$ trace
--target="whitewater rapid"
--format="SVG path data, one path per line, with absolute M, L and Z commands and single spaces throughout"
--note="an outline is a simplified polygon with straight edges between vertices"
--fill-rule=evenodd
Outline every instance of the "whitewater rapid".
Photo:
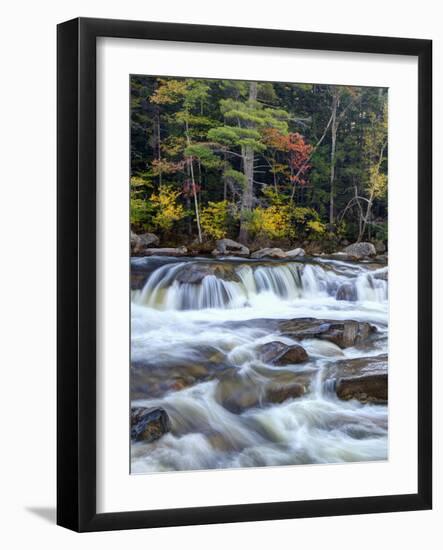
M 164 407 L 171 421 L 171 431 L 153 443 L 131 442 L 131 473 L 142 473 L 164 471 L 386 460 L 388 451 L 387 446 L 388 417 L 387 406 L 339 400 L 325 374 L 334 361 L 387 354 L 388 289 L 383 267 L 329 260 L 279 262 L 226 259 L 217 262 L 205 259 L 185 259 L 133 258 L 132 267 L 139 272 L 146 270 L 146 279 L 132 291 L 131 306 L 131 406 Z M 369 345 L 342 349 L 330 342 L 312 339 L 301 342 L 310 357 L 308 363 L 278 367 L 263 362 L 258 351 L 264 343 L 278 341 L 291 345 L 294 340 L 280 333 L 276 320 L 308 317 L 319 319 L 352 320 L 368 322 L 377 327 L 377 338 Z M 306 395 L 271 404 L 263 402 L 239 412 L 228 410 L 219 397 L 226 376 L 231 376 L 239 386 L 256 388 L 258 395 L 265 384 L 293 374 L 310 377 L 310 389 Z M 195 283 L 183 282 L 185 274 L 196 268 L 216 270 Z M 353 300 L 336 300 L 337 292 L 342 284 L 353 285 L 355 295 Z

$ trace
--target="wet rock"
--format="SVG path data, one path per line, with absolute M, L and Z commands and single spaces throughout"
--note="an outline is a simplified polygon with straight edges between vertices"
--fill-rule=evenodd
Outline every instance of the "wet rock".
M 371 275 L 374 277 L 372 278 L 386 281 L 388 281 L 388 268 L 384 268 L 385 269 L 377 271 Z
M 145 248 L 142 253 L 147 256 L 154 256 L 152 255 L 161 256 L 174 256 L 172 257 L 186 256 L 188 252 L 186 247 L 183 246 L 175 248 Z
M 355 243 L 348 246 L 342 251 L 349 256 L 358 260 L 365 259 L 369 257 L 372 257 L 376 256 L 377 252 L 373 244 L 366 242 L 362 242 L 358 243 Z
M 249 256 L 250 251 L 247 247 L 237 242 L 230 239 L 220 239 L 216 241 L 216 248 L 212 251 L 212 255 L 216 256 L 221 255 L 246 256 Z
M 162 408 L 157 408 L 133 407 L 131 410 L 131 439 L 138 441 L 152 442 L 158 439 L 171 430 L 171 427 L 169 417 L 166 411 Z
M 231 367 L 224 362 L 225 354 L 209 346 L 207 348 L 189 349 L 193 360 L 176 358 L 160 361 L 155 357 L 151 360 L 133 361 L 131 365 L 130 379 L 131 387 L 131 395 L 133 399 L 145 399 L 160 398 L 172 391 L 178 391 L 195 385 L 204 382 L 219 378 Z
M 283 258 L 287 257 L 287 255 L 282 249 L 278 248 L 263 248 L 251 254 L 251 258 L 257 259 L 266 258 Z
M 289 399 L 293 398 L 297 398 L 303 396 L 306 392 L 306 387 L 298 382 L 293 384 L 283 385 L 270 385 L 266 390 L 266 399 L 271 403 L 281 403 Z
M 305 252 L 303 248 L 295 248 L 295 249 L 287 251 L 286 253 L 286 257 L 290 258 L 297 257 L 301 257 L 305 256 Z
M 386 403 L 388 398 L 388 370 L 387 355 L 383 354 L 378 356 L 362 357 L 351 359 L 336 361 L 327 366 L 326 380 L 335 380 L 335 390 L 338 397 L 343 400 L 356 399 L 365 403 Z
M 181 283 L 190 284 L 200 284 L 206 276 L 215 276 L 226 281 L 232 281 L 239 282 L 239 278 L 232 265 L 229 265 L 192 263 L 184 266 L 176 275 L 175 280 Z
M 234 370 L 226 373 L 220 380 L 216 388 L 215 396 L 217 401 L 226 409 L 235 414 L 240 414 L 246 410 L 257 407 L 265 407 L 272 403 L 281 403 L 287 399 L 300 397 L 308 391 L 310 378 L 303 374 L 299 375 L 289 371 L 283 372 L 283 376 L 275 375 L 272 371 L 260 372 L 252 372 L 245 374 L 237 373 L 239 372 Z
M 278 326 L 284 335 L 297 339 L 316 338 L 329 341 L 336 344 L 341 348 L 349 347 L 367 341 L 376 331 L 376 327 L 366 322 L 362 322 L 351 320 L 347 320 L 343 321 L 339 320 L 326 320 L 311 318 L 301 318 L 281 322 Z
M 343 283 L 338 287 L 336 295 L 336 300 L 343 301 L 357 301 L 357 291 L 355 285 L 351 283 Z
M 336 390 L 337 395 L 340 399 L 345 400 L 356 399 L 363 403 L 369 403 L 386 404 L 388 397 L 388 376 L 386 372 L 385 374 L 369 374 L 358 377 L 347 378 L 343 378 L 337 381 Z
M 260 350 L 260 355 L 263 362 L 281 366 L 302 363 L 308 359 L 308 355 L 304 348 L 297 344 L 289 346 L 281 342 L 274 341 L 276 342 L 270 342 L 263 345 Z

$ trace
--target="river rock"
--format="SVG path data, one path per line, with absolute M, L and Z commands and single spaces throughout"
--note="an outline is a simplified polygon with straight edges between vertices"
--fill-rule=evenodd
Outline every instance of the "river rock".
M 145 248 L 142 253 L 147 256 L 151 256 L 155 255 L 162 256 L 174 256 L 172 257 L 186 256 L 188 252 L 186 247 L 183 246 L 175 248 Z
M 350 283 L 343 283 L 338 287 L 336 294 L 336 300 L 343 301 L 357 301 L 357 290 L 354 284 Z
M 154 233 L 149 233 L 137 234 L 131 231 L 131 235 L 130 239 L 131 245 L 131 252 L 135 254 L 144 254 L 144 250 L 152 246 L 156 247 L 159 243 L 159 239 Z
M 176 275 L 175 280 L 180 283 L 191 284 L 200 284 L 206 276 L 215 276 L 226 281 L 232 281 L 239 282 L 240 280 L 232 265 L 226 264 L 216 264 L 190 263 L 182 267 Z
M 386 268 L 378 270 L 372 274 L 373 278 L 376 279 L 387 281 L 388 281 L 388 269 L 386 266 Z
M 311 318 L 301 318 L 279 322 L 279 328 L 283 335 L 298 339 L 318 338 L 324 340 L 334 343 L 343 349 L 367 341 L 376 330 L 376 327 L 366 322 L 361 322 L 353 320 L 326 320 Z
M 226 239 L 220 239 L 216 241 L 216 248 L 212 251 L 212 255 L 216 256 L 221 255 L 245 256 L 249 256 L 250 251 L 247 247 L 237 242 L 230 239 L 224 238 Z
M 220 380 L 216 388 L 215 393 L 216 400 L 226 409 L 235 414 L 240 414 L 251 408 L 258 407 L 265 407 L 272 403 L 281 403 L 287 399 L 300 397 L 308 391 L 310 378 L 308 379 L 305 374 L 298 374 L 288 371 L 274 375 L 275 371 L 269 370 L 257 376 L 258 373 L 253 372 L 245 374 L 239 373 L 236 369 L 227 372 Z
M 356 399 L 365 403 L 386 403 L 388 398 L 388 359 L 386 353 L 378 356 L 362 357 L 335 361 L 326 367 L 326 380 L 335 380 L 335 390 L 338 397 L 343 400 Z
M 292 250 L 286 252 L 286 257 L 290 258 L 297 257 L 301 257 L 305 256 L 305 252 L 303 248 L 296 248 Z
M 131 410 L 131 439 L 138 441 L 152 442 L 158 439 L 171 430 L 171 427 L 169 417 L 166 411 L 162 408 L 157 408 L 133 407 Z
M 377 253 L 378 254 L 384 254 L 386 251 L 386 247 L 383 241 L 375 241 L 374 246 Z
M 190 349 L 190 357 L 173 357 L 159 361 L 155 356 L 141 360 L 131 361 L 131 374 L 130 378 L 131 388 L 131 395 L 133 399 L 145 399 L 160 398 L 172 391 L 177 391 L 214 379 L 220 378 L 230 367 L 225 360 L 225 353 L 211 346 L 200 345 Z
M 343 250 L 345 254 L 353 258 L 358 260 L 365 259 L 369 257 L 373 257 L 376 256 L 377 252 L 373 244 L 366 242 L 358 242 L 360 243 L 355 243 L 348 246 Z
M 136 233 L 131 230 L 130 235 L 130 239 L 131 253 L 135 253 L 135 252 L 139 247 L 141 243 L 141 241 L 139 237 Z
M 343 400 L 356 399 L 363 403 L 369 403 L 386 404 L 388 397 L 388 376 L 385 372 L 384 374 L 371 374 L 350 378 L 343 378 L 339 380 L 336 385 L 336 392 L 338 397 Z
M 270 342 L 263 345 L 260 350 L 260 355 L 263 362 L 281 366 L 302 363 L 308 359 L 308 355 L 304 348 L 297 344 L 289 346 L 281 342 L 276 341 Z
M 287 256 L 286 254 L 282 249 L 278 248 L 263 248 L 251 254 L 251 258 L 257 259 L 266 258 L 284 258 Z

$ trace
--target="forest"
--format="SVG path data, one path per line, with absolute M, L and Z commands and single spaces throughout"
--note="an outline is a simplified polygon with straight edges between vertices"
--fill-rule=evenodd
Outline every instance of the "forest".
M 193 246 L 195 250 L 206 251 L 216 239 L 230 238 L 254 248 L 262 246 L 291 246 L 297 243 L 317 251 L 331 252 L 346 244 L 363 241 L 387 243 L 388 90 L 384 88 L 163 77 L 132 75 L 130 79 L 131 121 L 131 228 L 135 233 L 154 232 L 164 244 Z

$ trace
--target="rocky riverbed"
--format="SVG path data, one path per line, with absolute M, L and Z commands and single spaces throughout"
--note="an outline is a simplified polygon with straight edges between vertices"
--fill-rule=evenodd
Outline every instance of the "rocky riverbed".
M 387 340 L 388 299 L 387 267 L 379 262 L 295 255 L 280 257 L 273 248 L 272 256 L 258 254 L 253 258 L 214 255 L 210 258 L 173 257 L 153 254 L 132 258 L 131 321 L 131 471 L 136 474 L 157 471 L 382 460 L 387 459 L 387 422 L 388 375 Z

